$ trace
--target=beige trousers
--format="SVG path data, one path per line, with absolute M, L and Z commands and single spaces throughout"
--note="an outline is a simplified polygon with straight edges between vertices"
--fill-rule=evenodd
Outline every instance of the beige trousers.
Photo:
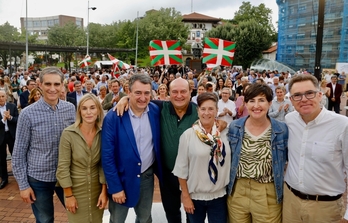
M 283 223 L 338 223 L 342 218 L 344 214 L 345 210 L 343 201 L 342 197 L 335 201 L 322 201 L 304 200 L 298 197 L 292 193 L 289 189 L 285 183 L 284 188 L 283 213 Z
M 244 178 L 236 180 L 234 188 L 232 195 L 228 196 L 227 201 L 229 220 L 230 223 L 281 223 L 282 205 L 276 203 L 276 193 L 274 183 L 269 183 L 263 184 L 251 179 Z

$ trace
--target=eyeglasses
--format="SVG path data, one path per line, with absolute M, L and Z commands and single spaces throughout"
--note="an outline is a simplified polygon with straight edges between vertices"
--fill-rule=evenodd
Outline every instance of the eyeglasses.
M 304 95 L 307 99 L 312 99 L 316 97 L 316 94 L 320 91 L 316 91 L 310 90 L 311 91 L 307 91 L 304 93 L 296 93 L 291 96 L 292 100 L 297 101 L 301 101 Z

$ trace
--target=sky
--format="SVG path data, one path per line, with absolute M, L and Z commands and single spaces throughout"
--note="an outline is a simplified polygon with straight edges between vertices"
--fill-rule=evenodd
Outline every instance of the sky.
M 227 19 L 232 19 L 235 13 L 242 4 L 242 0 L 124 0 L 89 0 L 89 7 L 97 7 L 96 11 L 90 10 L 89 15 L 89 22 L 104 24 L 110 24 L 114 22 L 126 20 L 134 20 L 137 16 L 137 12 L 139 12 L 139 16 L 143 16 L 147 10 L 173 7 L 183 15 L 195 12 L 213 17 Z M 85 27 L 87 23 L 88 7 L 88 0 L 14 0 L 0 0 L 0 26 L 7 22 L 20 29 L 20 17 L 26 17 L 26 1 L 28 2 L 28 17 L 42 17 L 60 15 L 65 15 L 83 18 Z M 278 7 L 275 0 L 249 0 L 253 6 L 257 6 L 263 2 L 267 7 L 273 10 L 272 18 L 275 26 L 278 19 Z

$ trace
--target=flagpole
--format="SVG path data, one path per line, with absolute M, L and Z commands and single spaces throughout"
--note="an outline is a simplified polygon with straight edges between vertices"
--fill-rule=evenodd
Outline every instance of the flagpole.
M 135 66 L 137 69 L 137 64 L 138 50 L 138 29 L 139 15 L 139 11 L 137 11 L 137 16 L 136 31 L 136 49 L 135 62 Z
M 25 65 L 26 71 L 28 71 L 28 4 L 27 0 L 26 1 L 26 67 Z

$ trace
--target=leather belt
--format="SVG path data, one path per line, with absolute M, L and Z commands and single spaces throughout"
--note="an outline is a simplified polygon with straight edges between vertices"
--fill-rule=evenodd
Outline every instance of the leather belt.
M 294 189 L 285 182 L 290 191 L 296 196 L 304 200 L 324 201 L 334 201 L 339 199 L 340 197 L 341 199 L 342 194 L 337 195 L 337 196 L 319 195 L 311 195 L 305 194 L 299 191 Z

